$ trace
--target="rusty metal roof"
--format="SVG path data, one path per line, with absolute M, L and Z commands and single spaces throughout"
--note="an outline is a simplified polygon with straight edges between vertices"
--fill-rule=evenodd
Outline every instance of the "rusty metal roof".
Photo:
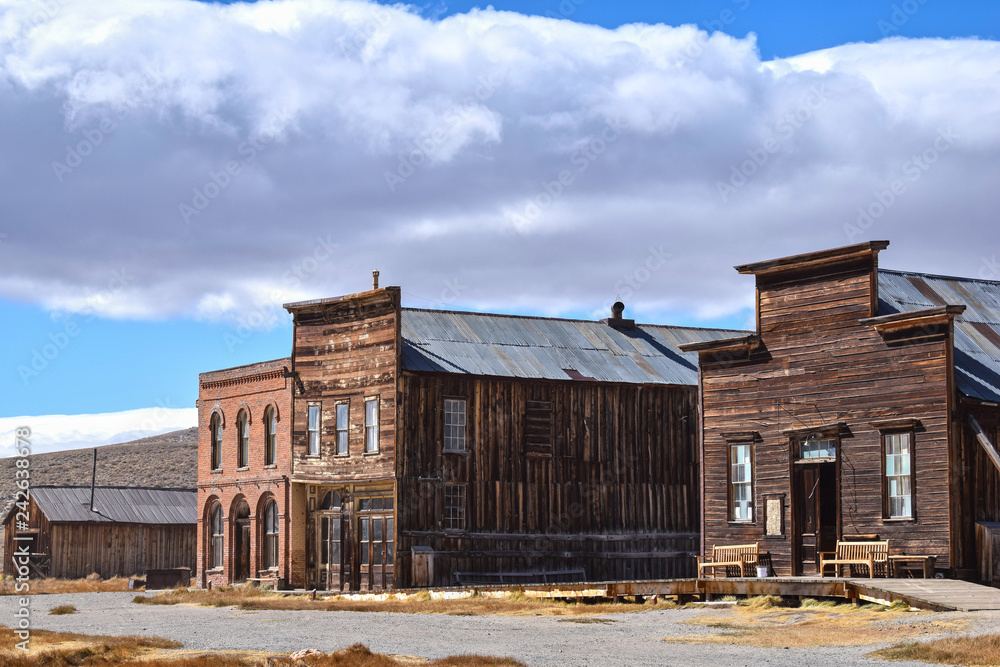
M 955 374 L 957 389 L 967 396 L 989 401 L 1000 401 L 1000 282 L 993 281 L 886 270 L 879 269 L 879 311 L 880 315 L 918 310 L 944 305 L 966 305 L 966 310 L 955 318 Z
M 698 354 L 679 351 L 678 344 L 744 335 L 749 332 L 639 324 L 633 329 L 615 329 L 604 323 L 592 321 L 405 308 L 402 312 L 402 360 L 404 370 L 454 373 L 471 375 L 562 380 L 594 380 L 604 382 L 644 384 L 697 385 Z
M 173 489 L 118 487 L 96 487 L 94 497 L 94 512 L 90 510 L 90 487 L 31 487 L 31 496 L 50 522 L 111 522 L 137 524 L 195 524 L 197 520 L 197 491 L 193 489 Z

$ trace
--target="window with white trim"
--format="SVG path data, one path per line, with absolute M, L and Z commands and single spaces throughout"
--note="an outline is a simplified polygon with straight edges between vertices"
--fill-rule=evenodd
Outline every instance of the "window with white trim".
M 374 453 L 379 451 L 379 415 L 378 398 L 374 398 L 365 400 L 365 453 Z
M 310 404 L 308 407 L 307 428 L 308 438 L 308 444 L 307 455 L 312 456 L 318 456 L 320 452 L 320 418 L 321 406 L 318 404 Z
M 913 518 L 912 490 L 912 434 L 908 432 L 883 434 L 885 470 L 885 478 L 886 518 L 894 519 Z
M 730 478 L 731 496 L 730 521 L 753 521 L 753 482 L 752 459 L 752 443 L 730 443 Z
M 443 450 L 450 452 L 466 451 L 466 399 L 444 399 L 444 437 Z
M 222 427 L 221 418 L 218 413 L 213 413 L 211 420 L 211 440 L 212 444 L 211 449 L 211 470 L 218 470 L 222 468 Z
M 221 503 L 215 502 L 210 513 L 210 526 L 209 565 L 210 569 L 223 568 L 224 522 Z
M 336 426 L 337 448 L 337 454 L 345 456 L 349 454 L 349 403 L 340 403 L 336 405 Z
M 274 465 L 276 462 L 277 421 L 276 410 L 272 407 L 268 407 L 265 412 L 265 442 L 264 461 L 265 465 Z
M 263 533 L 264 531 L 262 562 L 264 569 L 272 569 L 278 567 L 278 531 L 279 525 L 278 518 L 277 505 L 275 500 L 271 499 L 267 503 L 264 510 Z
M 249 451 L 249 417 L 247 411 L 240 411 L 237 420 L 237 429 L 238 449 L 237 468 L 248 467 Z

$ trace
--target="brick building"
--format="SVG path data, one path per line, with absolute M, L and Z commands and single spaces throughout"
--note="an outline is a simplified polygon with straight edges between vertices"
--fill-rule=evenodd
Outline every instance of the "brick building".
M 304 557 L 302 544 L 295 550 L 296 533 L 290 508 L 295 506 L 292 496 L 290 439 L 292 416 L 291 380 L 286 375 L 291 364 L 287 358 L 201 374 L 199 386 L 198 523 L 198 581 L 200 586 L 225 584 L 256 578 L 290 580 L 295 561 Z

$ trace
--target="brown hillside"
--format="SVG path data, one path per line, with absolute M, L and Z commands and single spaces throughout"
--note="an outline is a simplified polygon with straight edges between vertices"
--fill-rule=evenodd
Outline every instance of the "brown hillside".
M 197 428 L 190 428 L 128 442 L 98 447 L 98 455 L 96 484 L 100 486 L 131 486 L 181 488 L 195 488 L 197 481 Z M 90 486 L 93 461 L 93 448 L 30 455 L 30 478 L 32 486 L 70 485 L 75 486 Z M 0 459 L 0 507 L 8 508 L 15 490 L 15 458 Z

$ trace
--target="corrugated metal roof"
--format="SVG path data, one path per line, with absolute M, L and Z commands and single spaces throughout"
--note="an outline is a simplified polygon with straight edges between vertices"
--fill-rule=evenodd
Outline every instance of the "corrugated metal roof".
M 50 522 L 111 522 L 141 524 L 195 524 L 197 520 L 197 490 L 111 487 L 96 487 L 94 497 L 94 511 L 90 512 L 90 487 L 32 487 L 31 496 Z
M 886 270 L 879 270 L 879 311 L 881 315 L 924 309 L 942 305 L 966 305 L 966 311 L 955 318 L 955 360 L 957 389 L 967 396 L 990 401 L 1000 401 L 1000 282 Z
M 404 308 L 402 312 L 402 361 L 404 370 L 458 373 L 472 375 L 572 380 L 571 370 L 588 379 L 607 382 L 684 385 L 697 385 L 698 354 L 680 352 L 678 344 L 744 335 L 748 332 L 740 331 L 647 325 L 637 325 L 635 329 L 617 330 L 601 322 Z

